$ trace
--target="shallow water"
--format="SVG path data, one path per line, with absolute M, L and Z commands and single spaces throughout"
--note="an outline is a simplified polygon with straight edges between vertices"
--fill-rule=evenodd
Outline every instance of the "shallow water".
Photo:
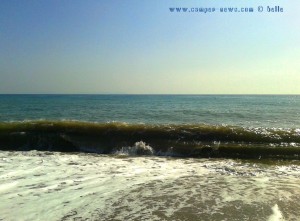
M 175 158 L 151 156 L 102 155 L 78 153 L 38 152 L 40 151 L 18 152 L 1 151 L 0 156 L 0 220 L 252 220 L 297 220 L 300 215 L 300 166 L 298 161 L 251 161 L 247 160 Z

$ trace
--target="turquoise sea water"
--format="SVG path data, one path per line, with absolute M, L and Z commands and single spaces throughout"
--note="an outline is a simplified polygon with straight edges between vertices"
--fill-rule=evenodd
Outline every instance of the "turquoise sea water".
M 229 95 L 0 95 L 0 121 L 16 121 L 46 119 L 47 120 L 72 120 L 96 122 L 110 122 L 114 121 L 119 122 L 153 124 L 204 124 L 219 125 L 223 124 L 235 126 L 260 127 L 300 128 L 300 96 L 285 96 Z
M 196 95 L 0 95 L 0 149 L 5 150 L 50 150 L 68 152 L 94 152 L 106 154 L 114 153 L 128 147 L 133 147 L 141 154 L 168 155 L 176 156 L 195 157 L 282 158 L 299 158 L 300 150 L 300 96 L 268 96 Z

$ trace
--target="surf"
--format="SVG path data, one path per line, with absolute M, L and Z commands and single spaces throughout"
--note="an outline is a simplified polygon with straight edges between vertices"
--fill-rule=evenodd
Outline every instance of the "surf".
M 93 152 L 103 154 L 112 154 L 127 148 L 127 152 L 139 155 L 149 154 L 158 155 L 171 155 L 183 157 L 204 157 L 245 158 L 266 158 L 299 159 L 300 149 L 300 129 L 294 128 L 282 128 L 242 127 L 226 125 L 192 124 L 130 124 L 122 122 L 110 122 L 106 123 L 77 121 L 52 121 L 42 120 L 38 121 L 0 122 L 0 150 L 35 150 L 67 152 Z M 130 151 L 135 147 L 141 145 L 145 147 L 148 146 L 148 150 L 140 148 L 140 151 Z

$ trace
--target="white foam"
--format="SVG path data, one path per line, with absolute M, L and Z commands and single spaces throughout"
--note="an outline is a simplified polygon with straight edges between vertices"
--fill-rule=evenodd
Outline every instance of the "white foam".
M 268 219 L 268 221 L 284 221 L 284 218 L 280 210 L 279 209 L 278 205 L 276 204 L 272 207 L 272 211 L 273 213 Z
M 0 185 L 0 192 L 2 192 L 3 190 L 3 192 L 8 190 L 16 186 L 17 184 L 17 182 L 13 182 L 11 183 L 5 183 Z
M 123 147 L 119 150 L 115 151 L 115 154 L 124 155 L 153 155 L 154 151 L 151 146 L 147 145 L 145 142 L 141 141 L 140 142 L 136 142 L 133 146 Z
M 249 220 L 269 220 L 273 217 L 291 219 L 299 217 L 300 212 L 294 208 L 299 206 L 300 184 L 300 166 L 295 165 L 287 167 L 266 166 L 250 164 L 232 160 L 216 159 L 183 159 L 152 156 L 140 157 L 132 157 L 116 155 L 112 156 L 88 154 L 67 154 L 32 151 L 28 152 L 0 152 L 0 170 L 6 172 L 0 173 L 0 219 L 7 220 L 61 220 L 65 217 L 72 220 L 78 217 L 90 220 L 174 220 L 179 219 L 175 214 L 191 214 L 186 220 L 195 220 L 195 214 L 203 220 L 218 220 L 218 216 L 226 217 L 229 206 L 231 218 L 235 220 L 243 220 L 243 211 L 252 211 Z M 280 205 L 280 211 L 278 206 L 274 206 L 272 216 L 264 211 L 275 203 Z M 133 145 L 138 148 L 149 148 L 143 141 Z

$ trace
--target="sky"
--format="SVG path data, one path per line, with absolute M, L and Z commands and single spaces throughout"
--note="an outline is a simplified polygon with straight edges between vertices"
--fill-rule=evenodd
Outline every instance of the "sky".
M 76 94 L 225 94 L 300 94 L 300 2 L 292 0 L 162 0 L 33 0 L 0 0 L 0 93 L 5 94 L 35 93 Z M 169 12 L 171 7 L 199 8 L 204 7 L 217 8 L 214 13 L 186 12 Z M 218 10 L 223 7 L 254 7 L 254 13 L 222 13 Z M 273 13 L 266 11 L 268 7 L 281 6 L 284 12 Z M 258 12 L 258 6 L 263 6 L 263 12 Z

